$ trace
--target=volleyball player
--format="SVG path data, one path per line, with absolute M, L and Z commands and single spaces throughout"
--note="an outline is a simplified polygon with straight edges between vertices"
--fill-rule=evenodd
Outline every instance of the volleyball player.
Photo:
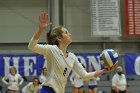
M 19 93 L 19 86 L 22 85 L 23 81 L 23 79 L 20 75 L 19 73 L 18 75 L 16 68 L 15 67 L 11 67 L 10 69 L 10 73 L 6 76 L 2 78 L 3 83 L 4 83 L 8 86 L 7 93 Z
M 39 80 L 42 85 L 46 80 L 46 78 L 48 74 L 47 68 L 45 66 L 42 71 L 42 73 L 39 77 Z
M 23 87 L 22 92 L 23 93 L 39 93 L 40 89 L 41 88 L 40 83 L 38 78 L 34 78 L 32 82 L 30 82 L 26 85 Z
M 98 76 L 95 80 L 91 79 L 92 80 L 88 80 L 88 93 L 98 93 L 98 82 L 96 82 L 100 80 L 100 78 Z M 90 66 L 92 65 L 88 66 L 88 72 L 92 72 L 93 70 L 92 66 Z
M 84 81 L 77 73 L 73 72 L 72 73 L 70 76 L 70 81 L 73 87 L 73 93 L 84 93 Z M 85 67 L 83 64 L 81 65 L 84 67 Z
M 46 78 L 47 79 L 46 82 L 44 82 L 43 86 L 40 92 L 41 93 L 64 93 L 66 84 L 67 83 L 67 79 L 71 70 L 74 70 L 78 75 L 84 79 L 94 79 L 104 73 L 106 73 L 111 71 L 116 67 L 114 66 L 110 68 L 94 72 L 91 72 L 87 73 L 82 66 L 78 61 L 77 57 L 72 53 L 71 52 L 67 52 L 67 49 L 69 45 L 72 41 L 71 35 L 67 29 L 63 26 L 59 26 L 54 28 L 51 32 L 47 32 L 47 36 L 48 44 L 38 44 L 39 39 L 42 33 L 45 31 L 49 24 L 48 21 L 48 14 L 46 13 L 42 13 L 39 17 L 39 26 L 38 31 L 34 34 L 29 43 L 28 48 L 32 51 L 36 53 L 42 54 L 47 60 L 47 64 L 48 74 Z

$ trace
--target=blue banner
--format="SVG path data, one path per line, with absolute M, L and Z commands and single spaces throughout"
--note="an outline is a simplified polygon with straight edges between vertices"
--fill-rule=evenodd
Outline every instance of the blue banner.
M 44 57 L 41 55 L 36 54 L 26 55 L 27 54 L 23 55 L 15 55 L 9 54 L 11 55 L 0 55 L 0 76 L 4 76 L 8 74 L 9 73 L 9 69 L 11 66 L 15 66 L 17 68 L 17 72 L 23 76 L 36 76 L 41 74 L 42 70 L 42 68 L 46 66 Z M 129 75 L 140 75 L 140 55 L 132 54 L 126 54 L 125 57 L 125 66 L 126 74 Z M 84 64 L 84 65 L 87 71 L 88 66 L 91 65 L 92 65 L 92 66 L 94 70 L 92 71 L 96 70 L 101 69 L 101 68 L 100 64 L 98 60 L 98 55 L 100 54 L 93 54 L 89 53 L 91 54 L 76 54 L 76 57 L 77 55 L 79 61 L 83 64 Z
M 8 74 L 9 73 L 9 69 L 12 65 L 13 66 L 17 68 L 17 72 L 23 76 L 36 76 L 41 74 L 42 70 L 42 68 L 46 66 L 48 64 L 44 64 L 47 63 L 44 61 L 47 61 L 47 59 L 45 60 L 43 56 L 41 55 L 36 54 L 26 55 L 27 54 L 23 55 L 14 55 L 10 54 L 12 55 L 0 55 L 0 76 L 4 76 Z M 100 67 L 100 64 L 99 64 L 97 56 L 100 54 L 76 54 L 76 57 L 77 55 L 79 61 L 83 64 L 84 64 L 87 70 L 88 66 L 89 65 L 93 65 L 91 66 L 95 69 L 94 70 L 98 68 L 96 67 Z
M 126 74 L 129 75 L 140 75 L 140 55 L 132 54 L 126 54 L 125 57 L 125 66 Z
M 40 75 L 43 67 L 44 67 L 44 62 L 45 60 L 43 56 L 41 55 L 37 55 L 33 54 L 35 55 L 0 55 L 0 76 L 4 76 L 8 74 L 9 72 L 9 68 L 12 66 L 16 67 L 18 73 L 22 75 L 23 76 L 33 76 Z
M 91 66 L 92 66 L 93 71 L 101 69 L 101 66 L 98 59 L 99 54 L 76 54 L 77 57 L 80 63 L 84 64 L 86 71 L 90 65 Z

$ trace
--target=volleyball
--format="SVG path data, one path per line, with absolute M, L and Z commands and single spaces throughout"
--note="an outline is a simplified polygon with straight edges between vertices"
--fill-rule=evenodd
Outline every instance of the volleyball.
M 106 49 L 102 51 L 99 57 L 99 58 L 101 65 L 105 67 L 106 68 L 112 67 L 114 65 L 118 63 L 118 53 L 112 49 Z

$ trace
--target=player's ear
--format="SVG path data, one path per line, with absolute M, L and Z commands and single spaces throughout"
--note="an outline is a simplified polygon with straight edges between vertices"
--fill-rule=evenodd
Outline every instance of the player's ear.
M 61 41 L 62 36 L 61 38 L 61 36 L 57 36 L 57 40 L 60 41 Z

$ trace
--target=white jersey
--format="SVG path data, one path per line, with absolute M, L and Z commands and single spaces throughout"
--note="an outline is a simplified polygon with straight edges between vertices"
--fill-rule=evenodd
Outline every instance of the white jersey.
M 95 57 L 94 59 L 93 57 L 93 61 L 89 61 L 88 67 L 89 66 L 93 66 L 94 70 L 99 71 L 97 70 L 101 70 L 101 66 L 100 62 L 96 61 Z M 100 77 L 97 77 L 95 80 L 91 79 L 92 80 L 88 80 L 88 86 L 97 85 L 98 85 L 98 81 L 100 80 Z
M 42 85 L 43 85 L 44 81 L 45 83 L 47 79 L 46 80 L 46 76 L 44 76 L 43 74 L 39 76 L 39 80 Z
M 124 74 L 121 74 L 121 76 L 116 73 L 113 77 L 112 80 L 112 86 L 116 86 L 119 90 L 123 91 L 126 90 L 127 83 L 126 78 Z
M 29 82 L 24 88 L 23 86 L 22 93 L 39 93 L 39 91 L 41 87 L 40 85 L 36 86 L 33 85 L 33 82 Z
M 98 77 L 97 76 L 96 80 L 91 79 L 91 80 L 88 81 L 88 86 L 97 85 L 98 85 L 98 81 L 101 79 Z
M 82 66 L 78 61 L 77 57 L 72 53 L 69 52 L 67 58 L 65 58 L 62 51 L 55 45 L 49 45 L 43 44 L 45 45 L 37 44 L 38 40 L 35 40 L 32 38 L 28 46 L 29 48 L 30 49 L 35 52 L 40 54 L 44 55 L 44 56 L 47 60 L 47 64 L 48 74 L 46 79 L 47 79 L 45 83 L 42 85 L 52 87 L 56 93 L 63 93 L 65 92 L 65 88 L 67 81 L 67 79 L 71 70 L 73 70 L 81 76 L 79 77 L 85 78 L 83 79 L 95 78 L 94 76 L 94 72 L 88 73 L 86 72 Z
M 14 76 L 10 74 L 8 74 L 8 75 L 2 78 L 3 84 L 4 82 L 7 86 L 8 84 L 8 89 L 13 90 L 19 90 L 19 84 L 20 86 L 23 82 L 23 78 L 18 74 L 15 74 Z M 7 81 L 8 79 L 8 83 Z
M 70 77 L 70 81 L 74 87 L 78 87 L 76 88 L 83 86 L 84 85 L 84 81 L 83 80 L 77 73 L 73 72 L 72 73 Z

